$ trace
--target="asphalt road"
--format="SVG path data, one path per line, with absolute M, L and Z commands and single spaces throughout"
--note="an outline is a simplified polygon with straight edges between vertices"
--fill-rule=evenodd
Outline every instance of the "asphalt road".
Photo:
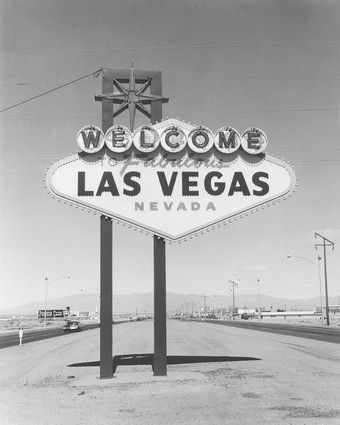
M 66 337 L 71 334 L 64 334 L 62 327 L 61 326 L 57 328 L 49 328 L 45 329 L 43 328 L 27 330 L 24 330 L 23 340 L 23 344 L 45 339 L 52 338 L 59 336 L 64 336 Z M 0 335 L 0 349 L 6 348 L 12 346 L 19 344 L 18 331 L 14 331 L 4 334 Z M 99 324 L 87 324 L 82 326 L 82 331 L 90 329 L 97 328 Z
M 241 321 L 229 321 L 209 320 L 202 323 L 205 323 L 236 327 L 253 330 L 272 333 L 311 339 L 327 342 L 340 343 L 340 329 L 329 328 L 325 328 L 287 324 L 265 323 Z M 57 328 L 24 330 L 23 344 L 50 338 L 61 336 L 66 336 L 70 334 L 65 335 L 61 327 Z M 0 336 L 0 349 L 5 348 L 19 344 L 18 331 L 14 331 Z M 93 329 L 98 327 L 98 324 L 89 324 L 83 326 L 83 330 Z
M 282 334 L 292 336 L 334 343 L 340 343 L 340 329 L 332 328 L 323 328 L 311 326 L 305 326 L 289 324 L 284 324 L 259 322 L 237 321 L 208 320 L 203 322 L 204 323 L 218 324 L 219 325 L 236 327 L 278 334 Z

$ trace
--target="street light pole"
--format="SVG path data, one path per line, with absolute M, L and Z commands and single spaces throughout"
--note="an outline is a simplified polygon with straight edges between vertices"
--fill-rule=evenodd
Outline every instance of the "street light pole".
M 320 266 L 320 262 L 321 258 L 319 255 L 317 259 L 318 261 L 317 266 L 318 268 L 319 283 L 320 295 L 321 311 L 322 323 L 322 327 L 324 327 L 323 305 L 322 292 L 322 284 Z M 295 259 L 300 259 L 313 265 L 314 266 L 316 266 L 316 264 L 313 262 L 304 257 L 300 256 L 295 256 L 289 255 L 286 257 L 290 259 L 297 258 Z
M 229 280 L 229 281 L 232 285 L 232 320 L 235 320 L 234 313 L 235 304 L 234 287 L 237 286 L 238 288 L 238 284 L 237 284 L 233 281 Z
M 323 240 L 323 244 L 315 244 L 315 246 L 316 250 L 319 246 L 323 246 L 324 260 L 324 271 L 325 287 L 325 291 L 326 311 L 326 322 L 328 327 L 330 325 L 329 312 L 328 292 L 327 271 L 326 249 L 327 246 L 331 246 L 334 251 L 334 243 L 316 232 L 315 231 L 314 236 L 315 238 L 319 237 Z
M 260 278 L 258 278 L 256 279 L 257 287 L 257 299 L 258 311 L 258 315 L 260 315 Z M 254 280 L 250 279 L 238 279 L 238 281 L 243 281 L 254 282 Z
M 62 276 L 58 278 L 54 279 L 50 281 L 49 282 L 48 277 L 45 277 L 45 314 L 44 326 L 46 327 L 47 325 L 47 305 L 48 287 L 48 283 L 52 283 L 59 280 L 64 279 L 69 279 L 72 277 L 67 275 L 68 276 Z

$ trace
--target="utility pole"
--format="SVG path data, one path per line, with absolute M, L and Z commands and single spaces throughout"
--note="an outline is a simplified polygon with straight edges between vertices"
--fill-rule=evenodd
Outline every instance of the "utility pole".
M 330 246 L 334 251 L 334 242 L 333 242 L 316 232 L 314 234 L 315 239 L 318 237 L 322 239 L 324 241 L 320 244 L 315 244 L 315 248 L 318 249 L 318 247 L 323 247 L 324 261 L 324 268 L 325 288 L 326 309 L 326 322 L 328 327 L 330 325 L 329 314 L 328 290 L 327 275 L 327 268 L 326 251 L 326 247 Z
M 234 289 L 236 285 L 238 288 L 238 284 L 237 284 L 233 281 L 229 280 L 229 281 L 232 285 L 232 299 L 233 303 L 232 304 L 232 320 L 235 320 L 234 310 L 235 306 L 235 302 Z
M 323 307 L 322 290 L 322 280 L 321 275 L 320 262 L 321 258 L 318 254 L 317 261 L 318 259 L 318 269 L 319 283 L 320 295 L 321 311 L 322 327 L 324 327 L 324 320 Z

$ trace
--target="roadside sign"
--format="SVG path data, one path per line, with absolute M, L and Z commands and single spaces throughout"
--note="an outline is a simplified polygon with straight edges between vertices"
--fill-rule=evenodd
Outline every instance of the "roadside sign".
M 241 134 L 231 127 L 225 126 L 214 132 L 203 126 L 198 127 L 175 119 L 168 119 L 152 126 L 142 126 L 132 134 L 126 127 L 115 125 L 104 134 L 97 126 L 88 126 L 79 131 L 77 137 L 78 146 L 83 148 L 82 152 L 68 157 L 52 165 L 47 174 L 46 184 L 52 195 L 76 205 L 112 218 L 117 221 L 173 241 L 178 241 L 219 225 L 230 222 L 241 214 L 252 213 L 289 195 L 295 187 L 295 174 L 291 167 L 283 161 L 265 153 L 268 141 L 264 131 L 250 127 Z
M 48 318 L 52 318 L 56 317 L 57 318 L 66 316 L 65 315 L 65 310 L 59 309 L 48 309 L 50 310 L 46 310 L 46 317 Z M 45 311 L 44 309 L 42 310 L 38 310 L 38 318 L 45 318 Z

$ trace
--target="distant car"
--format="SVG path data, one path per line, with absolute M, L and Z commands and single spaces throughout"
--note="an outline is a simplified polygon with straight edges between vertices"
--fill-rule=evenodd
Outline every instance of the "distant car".
M 241 315 L 241 319 L 246 320 L 248 320 L 249 319 L 249 315 L 246 313 L 242 313 Z
M 63 327 L 63 329 L 64 333 L 73 332 L 77 332 L 81 331 L 81 327 L 79 322 L 77 321 L 68 321 Z

